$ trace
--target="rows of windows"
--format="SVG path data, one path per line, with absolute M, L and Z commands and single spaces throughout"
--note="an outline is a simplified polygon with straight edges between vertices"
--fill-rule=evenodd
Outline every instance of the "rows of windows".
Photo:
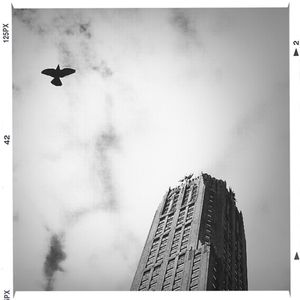
M 173 212 L 177 209 L 176 208 L 180 193 L 181 189 L 182 188 L 178 187 L 170 191 L 165 202 L 164 207 L 162 211 L 162 215 L 164 215 L 168 213 Z M 199 184 L 195 183 L 186 186 L 185 189 L 181 205 L 184 206 L 189 202 L 193 202 L 196 200 L 198 193 L 198 185 Z
M 155 234 L 154 239 L 148 258 L 146 265 L 146 269 L 152 267 L 154 263 L 158 263 L 162 262 L 167 246 L 168 235 L 165 234 L 162 238 L 159 250 L 158 251 L 158 247 L 160 242 L 160 238 L 164 233 L 168 233 L 171 228 L 172 224 L 174 220 L 174 213 L 169 214 L 169 215 L 161 217 L 157 226 Z M 190 230 L 190 224 L 185 226 L 183 233 L 183 238 L 181 246 L 180 243 L 182 232 L 182 228 L 178 228 L 175 233 L 171 247 L 170 257 L 180 251 L 184 251 L 187 247 Z M 186 222 L 191 221 L 193 216 L 194 210 L 194 204 L 187 206 L 180 211 L 177 221 L 177 226 L 183 225 L 186 217 Z M 174 199 L 169 201 L 172 201 L 171 208 L 176 205 L 180 193 L 179 189 L 174 192 L 172 196 L 167 198 L 166 203 L 172 198 Z
M 164 254 L 166 250 L 168 238 L 168 233 L 166 236 L 165 234 L 162 238 L 156 261 L 158 263 L 162 261 L 163 259 Z
M 171 289 L 172 279 L 174 268 L 175 262 L 175 258 L 169 260 L 167 265 L 166 272 L 165 277 L 164 275 L 164 280 L 162 290 L 169 290 Z
M 197 252 L 196 254 L 195 252 L 194 258 L 191 275 L 190 281 L 189 290 L 197 290 L 199 282 L 200 271 L 201 257 L 201 252 Z
M 198 185 L 197 183 L 187 186 L 186 188 L 182 203 L 182 206 L 187 205 L 185 204 L 190 203 L 194 202 L 197 198 L 198 192 Z
M 233 253 L 233 251 L 236 249 L 232 249 L 232 231 L 231 226 L 232 228 L 231 218 L 229 218 L 230 212 L 231 211 L 229 202 L 227 202 L 226 208 L 226 212 L 224 224 L 224 241 L 223 256 L 224 276 L 224 280 L 223 284 L 225 290 L 231 290 L 232 288 L 232 280 L 234 280 L 233 274 L 232 273 L 232 269 L 234 273 L 234 268 L 232 268 Z
M 183 206 L 186 204 L 187 204 L 188 201 L 191 188 L 191 185 L 190 185 L 186 186 L 186 187 L 182 203 L 182 207 Z
M 224 241 L 223 256 L 224 278 L 223 284 L 225 290 L 232 290 L 233 286 L 232 285 L 234 278 L 233 279 L 232 268 L 232 261 L 233 257 L 232 257 L 234 249 L 232 249 L 232 232 L 231 228 L 232 224 L 228 216 L 229 216 L 230 211 L 229 207 L 229 203 L 227 202 L 226 212 L 224 226 Z
M 214 190 L 210 190 L 208 198 L 207 215 L 205 230 L 205 236 L 204 238 L 205 242 L 210 242 L 210 241 L 212 234 L 213 217 L 214 205 L 214 200 L 215 194 Z
M 170 256 L 171 256 L 177 253 L 177 252 L 179 248 L 180 238 L 181 238 L 182 228 L 177 228 L 179 229 L 176 229 L 173 240 L 171 248 Z
M 151 267 L 156 261 L 156 263 L 160 263 L 163 259 L 167 246 L 167 244 L 169 235 L 167 232 L 161 239 L 157 238 L 154 240 L 151 248 L 150 251 L 146 265 L 146 268 Z M 158 247 L 159 245 L 159 249 L 157 252 Z M 159 244 L 160 242 L 160 246 Z
M 185 254 L 181 255 L 180 255 L 178 259 L 177 266 L 175 274 L 174 281 L 172 288 L 172 290 L 180 290 L 181 286 L 181 284 L 183 276 L 184 262 Z
M 170 213 L 171 212 L 175 211 L 176 207 L 180 192 L 179 188 L 175 193 L 172 204 L 170 209 Z
M 185 207 L 180 210 L 176 226 L 178 227 L 179 226 L 185 223 L 187 223 L 191 221 L 193 217 L 195 205 L 193 204 L 192 204 L 187 207 Z
M 242 273 L 243 275 L 243 271 L 242 262 L 243 264 L 242 257 L 242 245 L 239 241 L 235 241 L 235 257 L 234 274 L 234 278 L 236 286 L 236 289 L 242 290 L 244 286 L 243 283 L 243 278 Z
M 150 274 L 150 270 L 146 270 L 148 271 L 145 271 L 142 277 L 141 283 L 139 289 L 140 291 L 147 290 L 147 288 L 149 280 Z
M 191 221 L 193 216 L 194 210 L 194 204 L 189 206 L 187 211 L 186 222 L 187 222 Z
M 155 290 L 157 285 L 157 281 L 159 274 L 161 266 L 162 265 L 159 265 L 155 267 L 153 271 L 152 276 L 149 287 L 149 290 Z
M 157 229 L 155 234 L 155 238 L 159 236 L 161 234 L 162 234 L 164 228 L 166 217 L 162 217 L 164 218 L 161 218 L 158 224 Z
M 170 216 L 169 214 L 166 224 L 165 231 L 168 231 L 171 227 L 173 221 L 174 215 L 175 214 L 171 214 Z
M 170 191 L 165 202 L 164 209 L 163 207 L 162 215 L 166 214 L 168 212 L 170 204 L 175 193 L 175 189 L 174 189 Z
M 234 249 L 235 256 L 234 271 L 234 279 L 236 287 L 240 286 L 239 285 L 239 278 L 240 276 L 239 271 L 240 267 L 239 269 L 240 262 L 239 257 L 238 253 L 239 255 L 239 248 L 237 240 L 235 240 Z
M 180 188 L 179 187 L 170 191 L 168 197 L 167 195 L 167 199 L 165 201 L 164 207 L 162 211 L 162 215 L 164 215 L 170 212 L 175 211 L 176 207 L 180 192 Z
M 185 210 L 186 212 L 185 208 L 184 208 L 180 210 L 179 215 L 177 221 L 177 226 L 182 225 L 184 221 L 185 215 Z
M 198 192 L 198 184 L 194 184 L 193 187 L 191 199 L 191 202 L 194 202 L 196 200 Z
M 214 266 L 212 270 L 211 286 L 212 290 L 217 290 L 217 261 L 215 261 L 214 264 Z
M 187 224 L 184 229 L 181 243 L 180 251 L 182 251 L 186 250 L 189 238 L 191 227 L 191 225 L 189 224 Z
M 153 265 L 154 264 L 157 251 L 159 244 L 160 239 L 159 238 L 155 238 L 153 242 L 150 251 L 146 265 L 146 269 L 147 268 Z

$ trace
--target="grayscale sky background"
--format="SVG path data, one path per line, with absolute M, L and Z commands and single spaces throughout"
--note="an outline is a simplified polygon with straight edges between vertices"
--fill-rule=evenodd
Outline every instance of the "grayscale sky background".
M 205 172 L 226 182 L 236 193 L 238 207 L 244 214 L 247 247 L 249 290 L 276 290 L 289 289 L 289 147 L 288 9 L 258 9 L 217 9 L 13 10 L 13 85 L 14 187 L 14 282 L 16 290 L 129 290 L 155 211 L 164 194 L 170 186 L 174 187 L 185 174 Z M 58 63 L 63 67 L 74 67 L 77 73 L 62 79 L 63 87 L 56 87 L 50 84 L 51 78 L 40 73 L 45 68 L 56 67 Z

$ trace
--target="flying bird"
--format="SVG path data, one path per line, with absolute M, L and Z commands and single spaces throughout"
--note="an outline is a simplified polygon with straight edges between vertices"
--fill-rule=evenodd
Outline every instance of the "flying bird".
M 55 78 L 50 82 L 54 85 L 57 86 L 61 86 L 62 84 L 60 78 L 64 77 L 73 73 L 75 73 L 75 70 L 71 68 L 66 68 L 62 69 L 61 70 L 59 65 L 58 64 L 56 69 L 51 68 L 47 69 L 46 69 L 41 72 L 42 74 L 50 76 Z

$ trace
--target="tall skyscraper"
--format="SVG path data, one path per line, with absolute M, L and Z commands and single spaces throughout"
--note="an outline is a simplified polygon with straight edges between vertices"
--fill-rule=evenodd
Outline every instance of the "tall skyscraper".
M 155 214 L 137 269 L 132 285 L 131 290 L 145 291 L 150 290 L 244 290 L 248 290 L 247 277 L 246 245 L 242 213 L 237 210 L 235 196 L 231 189 L 227 189 L 226 182 L 213 178 L 205 173 L 198 177 L 193 179 L 186 177 L 181 185 L 168 191 L 159 206 Z

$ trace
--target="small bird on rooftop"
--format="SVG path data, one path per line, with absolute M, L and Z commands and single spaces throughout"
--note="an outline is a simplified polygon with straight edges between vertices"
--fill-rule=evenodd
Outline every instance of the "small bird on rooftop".
M 42 74 L 50 76 L 55 78 L 50 82 L 54 85 L 57 86 L 61 86 L 62 84 L 61 80 L 59 79 L 61 78 L 71 74 L 75 73 L 75 70 L 71 68 L 66 68 L 62 69 L 61 70 L 59 65 L 58 64 L 56 69 L 51 68 L 47 69 L 46 69 L 41 72 Z
M 190 174 L 190 175 L 184 177 L 183 179 L 179 180 L 179 182 L 185 182 L 183 181 L 191 179 L 194 174 Z

